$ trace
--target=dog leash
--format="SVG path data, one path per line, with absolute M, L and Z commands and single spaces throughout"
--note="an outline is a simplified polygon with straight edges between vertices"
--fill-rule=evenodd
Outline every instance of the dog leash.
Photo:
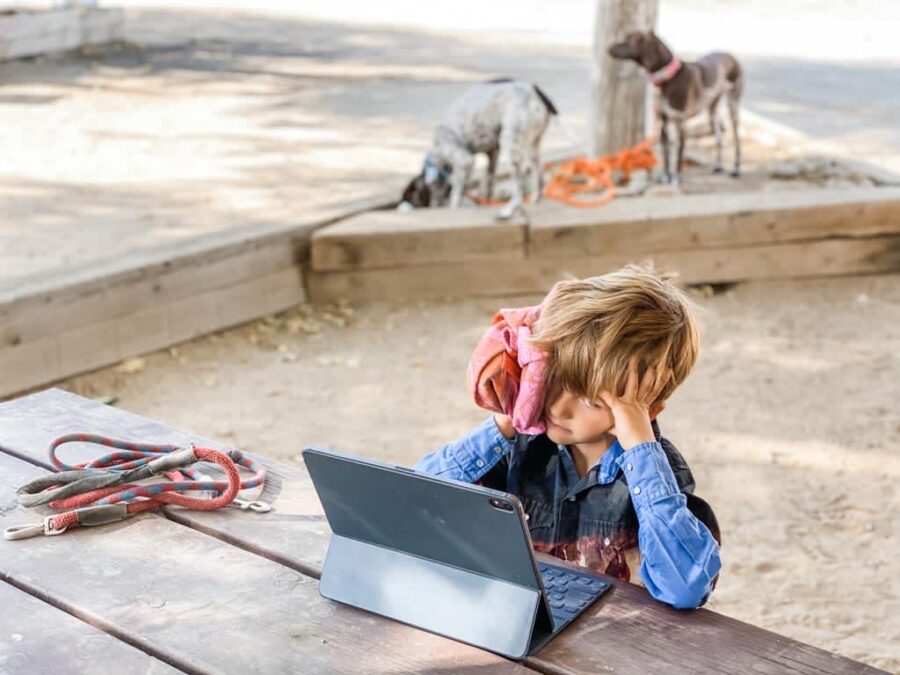
M 613 154 L 594 159 L 580 157 L 561 162 L 556 168 L 544 191 L 544 196 L 550 199 L 559 201 L 571 206 L 585 208 L 593 208 L 602 206 L 612 201 L 617 191 L 613 177 L 616 170 L 627 176 L 639 169 L 651 170 L 657 163 L 653 150 L 654 134 L 634 146 Z M 593 199 L 575 198 L 576 194 L 593 192 L 605 190 L 600 197 Z
M 597 208 L 612 201 L 616 192 L 614 172 L 618 171 L 627 176 L 639 169 L 650 170 L 656 166 L 657 162 L 653 149 L 655 133 L 634 146 L 613 154 L 594 159 L 579 157 L 559 162 L 546 163 L 543 168 L 553 172 L 550 180 L 543 190 L 543 196 L 549 199 L 562 202 L 570 206 L 584 208 Z M 468 198 L 479 206 L 493 206 L 508 203 L 508 199 L 488 199 L 469 193 Z M 602 191 L 602 195 L 596 199 L 576 198 L 576 194 Z
M 191 445 L 187 447 L 137 443 L 88 434 L 69 434 L 53 440 L 49 448 L 50 460 L 58 472 L 35 479 L 17 490 L 18 502 L 27 508 L 50 503 L 51 508 L 67 511 L 45 517 L 41 522 L 7 528 L 4 532 L 4 539 L 15 540 L 41 535 L 58 535 L 79 526 L 94 526 L 118 521 L 140 512 L 158 509 L 164 505 L 175 505 L 194 510 L 209 511 L 232 505 L 257 512 L 267 512 L 272 508 L 266 502 L 237 499 L 238 491 L 264 485 L 267 473 L 265 467 L 235 449 L 224 451 Z M 63 445 L 76 442 L 106 446 L 116 451 L 82 464 L 68 465 L 57 458 L 57 450 Z M 225 472 L 227 480 L 216 482 L 191 465 L 203 461 L 216 463 Z M 140 485 L 136 481 L 164 475 L 169 481 Z M 188 491 L 207 491 L 211 498 L 200 498 L 179 494 Z M 253 472 L 253 477 L 241 480 L 238 466 Z

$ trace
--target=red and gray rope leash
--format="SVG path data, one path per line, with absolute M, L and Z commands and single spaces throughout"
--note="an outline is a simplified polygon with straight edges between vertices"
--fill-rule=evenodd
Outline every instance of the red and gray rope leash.
M 50 461 L 60 471 L 39 478 L 19 488 L 17 495 L 19 503 L 27 507 L 49 504 L 54 509 L 67 511 L 46 517 L 40 523 L 11 527 L 4 530 L 4 538 L 11 540 L 41 535 L 58 535 L 78 526 L 100 525 L 121 520 L 140 512 L 157 509 L 164 505 L 175 505 L 190 509 L 208 511 L 234 505 L 259 512 L 269 511 L 271 507 L 263 502 L 236 499 L 239 491 L 264 485 L 267 469 L 235 449 L 224 451 L 209 448 L 135 443 L 86 434 L 71 434 L 55 439 L 49 449 Z M 118 450 L 83 464 L 67 465 L 56 457 L 57 449 L 64 444 L 75 442 L 97 444 Z M 201 473 L 193 465 L 199 462 L 214 462 L 225 472 L 227 480 L 216 481 Z M 157 476 L 165 476 L 169 481 L 140 485 L 135 482 Z M 207 491 L 211 498 L 200 498 L 179 494 L 188 491 Z M 238 466 L 253 471 L 253 477 L 241 480 Z

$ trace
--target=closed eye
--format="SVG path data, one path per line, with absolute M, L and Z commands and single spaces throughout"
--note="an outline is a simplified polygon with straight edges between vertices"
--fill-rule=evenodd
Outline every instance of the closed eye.
M 597 409 L 602 408 L 602 403 L 597 401 L 593 401 L 587 398 L 583 397 L 580 399 L 585 406 L 593 409 Z

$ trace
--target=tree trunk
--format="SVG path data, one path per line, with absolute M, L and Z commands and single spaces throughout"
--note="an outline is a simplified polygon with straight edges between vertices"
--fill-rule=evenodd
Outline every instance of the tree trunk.
M 642 140 L 648 133 L 652 124 L 649 85 L 646 75 L 635 62 L 613 59 L 608 53 L 609 47 L 622 39 L 629 32 L 635 30 L 647 31 L 655 27 L 659 0 L 597 0 L 595 24 L 594 54 L 592 72 L 592 153 L 596 157 L 617 152 Z

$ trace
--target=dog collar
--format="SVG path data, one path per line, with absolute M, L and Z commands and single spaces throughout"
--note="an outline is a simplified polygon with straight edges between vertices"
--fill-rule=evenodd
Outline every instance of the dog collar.
M 423 172 L 426 182 L 433 182 L 439 178 L 446 180 L 449 178 L 450 172 L 440 167 L 435 160 L 432 154 L 428 153 L 426 156 L 423 167 Z
M 665 66 L 659 70 L 649 74 L 649 78 L 652 84 L 658 87 L 672 79 L 677 73 L 683 65 L 681 60 L 674 56 L 673 59 Z

